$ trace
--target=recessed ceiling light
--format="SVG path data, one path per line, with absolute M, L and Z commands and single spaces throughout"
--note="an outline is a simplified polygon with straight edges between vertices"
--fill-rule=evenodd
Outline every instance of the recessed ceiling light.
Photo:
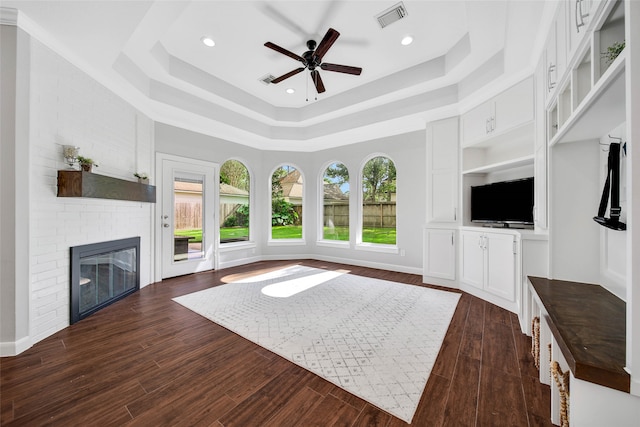
M 295 93 L 295 89 L 291 88 L 287 88 L 289 89 L 286 89 L 286 93 L 291 94 Z
M 413 41 L 413 37 L 410 35 L 406 35 L 406 36 L 402 38 L 401 43 L 402 45 L 406 46 L 412 43 Z
M 207 36 L 203 36 L 201 39 L 202 43 L 209 47 L 211 47 L 215 46 L 215 41 L 211 38 Z

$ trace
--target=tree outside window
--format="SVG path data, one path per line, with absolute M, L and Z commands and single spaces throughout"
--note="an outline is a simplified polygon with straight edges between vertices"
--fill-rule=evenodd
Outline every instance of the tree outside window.
M 362 215 L 363 226 L 362 231 L 362 243 L 369 243 L 396 245 L 396 168 L 392 160 L 383 156 L 371 158 L 364 166 L 362 172 L 362 192 L 363 196 Z
M 271 180 L 272 187 L 271 191 L 272 213 L 271 219 L 272 225 L 272 239 L 302 239 L 302 233 L 303 180 L 303 178 L 300 172 L 292 166 L 284 165 L 277 168 L 272 175 Z
M 242 162 L 235 160 L 228 160 L 220 168 L 220 243 L 227 243 L 249 240 L 249 224 L 250 178 L 248 170 Z
M 349 175 L 348 170 L 344 164 L 336 162 L 328 166 L 325 170 L 323 177 L 323 232 L 322 239 L 327 240 L 349 241 Z

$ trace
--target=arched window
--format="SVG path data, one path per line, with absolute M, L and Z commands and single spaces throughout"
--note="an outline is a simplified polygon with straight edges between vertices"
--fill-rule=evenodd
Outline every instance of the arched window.
M 324 171 L 322 179 L 322 216 L 323 226 L 321 239 L 326 240 L 349 241 L 349 175 L 347 167 L 343 164 L 339 162 L 334 162 L 327 167 Z
M 241 162 L 237 160 L 228 160 L 221 166 L 220 171 L 219 198 L 220 196 L 220 243 L 226 243 L 242 241 L 249 241 L 249 230 L 250 186 L 250 176 L 247 167 Z
M 300 171 L 291 165 L 283 165 L 275 169 L 271 177 L 271 201 L 272 207 L 271 222 L 272 226 L 271 231 L 271 237 L 273 240 L 282 239 L 302 239 L 303 235 L 302 221 L 303 217 L 303 193 L 304 195 L 303 177 Z
M 396 168 L 392 160 L 384 156 L 378 156 L 372 158 L 365 163 L 362 170 L 362 231 L 361 242 L 366 243 L 396 245 Z

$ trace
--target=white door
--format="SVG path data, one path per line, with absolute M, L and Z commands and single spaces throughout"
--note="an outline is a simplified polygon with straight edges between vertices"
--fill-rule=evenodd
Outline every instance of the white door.
M 424 276 L 434 277 L 455 280 L 456 255 L 455 252 L 455 230 L 441 229 L 425 229 L 425 251 Z
M 465 283 L 483 290 L 485 264 L 484 253 L 484 237 L 480 232 L 464 231 L 460 233 L 461 237 L 461 255 L 460 262 L 461 280 Z
M 216 164 L 188 159 L 179 159 L 173 158 L 159 158 L 162 180 L 161 219 L 161 242 L 162 278 L 166 278 L 213 269 L 215 265 L 215 246 L 217 229 L 214 220 L 216 209 L 216 188 L 215 184 Z
M 515 262 L 514 237 L 509 235 L 486 233 L 485 238 L 486 271 L 485 286 L 486 290 L 509 301 L 515 301 Z

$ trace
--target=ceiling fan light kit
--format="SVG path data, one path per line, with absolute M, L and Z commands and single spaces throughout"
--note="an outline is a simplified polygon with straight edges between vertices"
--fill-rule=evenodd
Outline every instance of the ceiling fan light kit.
M 354 75 L 360 75 L 363 68 L 337 64 L 323 63 L 322 59 L 341 34 L 333 28 L 330 28 L 318 45 L 313 39 L 306 42 L 308 50 L 300 56 L 271 42 L 265 42 L 265 46 L 302 63 L 302 66 L 272 80 L 271 83 L 276 84 L 293 76 L 300 73 L 306 69 L 310 70 L 310 76 L 318 93 L 322 93 L 326 90 L 319 72 L 317 68 L 327 71 L 336 72 Z

